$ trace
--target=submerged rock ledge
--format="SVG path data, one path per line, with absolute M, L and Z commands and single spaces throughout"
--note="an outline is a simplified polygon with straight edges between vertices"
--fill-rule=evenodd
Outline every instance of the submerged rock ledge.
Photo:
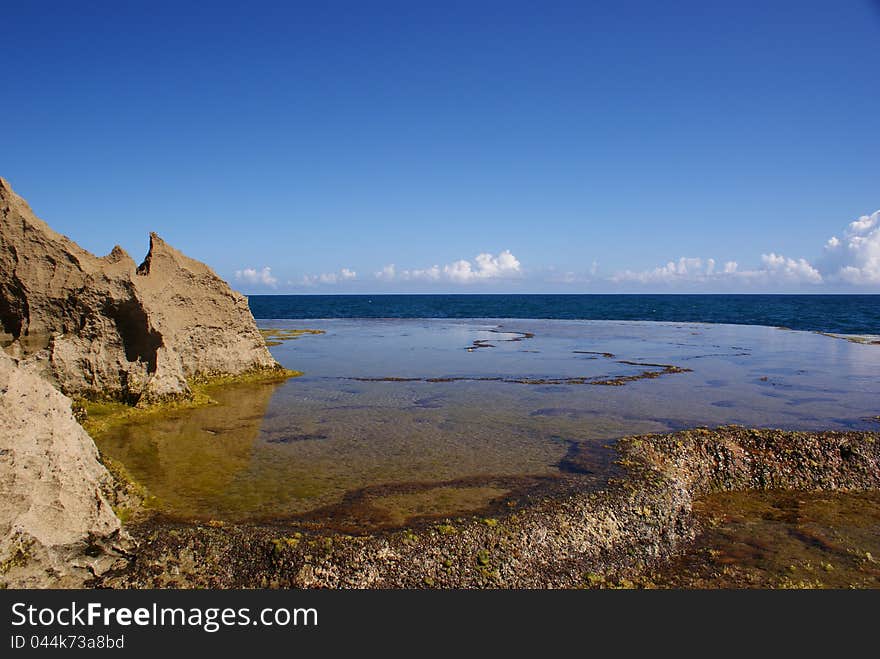
M 460 518 L 421 528 L 364 536 L 308 533 L 289 525 L 195 525 L 149 522 L 131 528 L 140 546 L 129 566 L 95 580 L 92 585 L 107 587 L 202 587 L 225 588 L 260 587 L 331 588 L 539 588 L 588 586 L 595 574 L 638 570 L 665 560 L 688 545 L 699 529 L 693 514 L 693 499 L 712 492 L 757 489 L 860 490 L 880 488 L 880 434 L 871 432 L 798 432 L 725 426 L 713 430 L 697 429 L 668 434 L 628 437 L 617 442 L 624 474 L 599 492 L 584 493 L 571 481 L 547 489 L 530 504 L 499 519 Z

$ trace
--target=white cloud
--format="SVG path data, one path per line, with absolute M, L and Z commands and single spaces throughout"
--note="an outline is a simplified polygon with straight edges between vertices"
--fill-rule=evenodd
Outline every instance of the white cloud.
M 830 279 L 858 285 L 873 284 L 880 284 L 880 209 L 872 214 L 863 216 L 850 223 L 843 233 L 843 240 L 833 235 L 826 243 L 822 266 Z
M 443 273 L 449 280 L 462 283 L 472 280 L 476 275 L 475 271 L 470 262 L 466 260 L 459 260 L 443 267 Z
M 504 250 L 496 256 L 486 253 L 477 254 L 473 262 L 466 260 L 459 260 L 444 266 L 434 265 L 426 269 L 397 270 L 394 264 L 386 265 L 382 270 L 375 273 L 377 279 L 385 281 L 402 280 L 437 281 L 444 280 L 456 283 L 469 283 L 477 281 L 515 277 L 521 275 L 521 265 L 518 259 L 508 250 Z
M 390 264 L 385 266 L 382 270 L 375 273 L 375 278 L 386 281 L 391 281 L 395 279 L 396 273 L 395 264 Z
M 314 274 L 307 274 L 301 279 L 301 284 L 307 286 L 312 286 L 320 284 L 329 285 L 333 285 L 342 282 L 356 279 L 357 273 L 353 270 L 347 268 L 343 268 L 337 272 Z
M 260 286 L 276 287 L 278 283 L 278 279 L 271 274 L 271 269 L 268 265 L 259 270 L 252 268 L 246 268 L 235 271 L 234 276 L 235 280 L 243 283 Z
M 680 281 L 704 280 L 710 278 L 714 275 L 715 262 L 712 258 L 704 260 L 698 257 L 682 257 L 675 261 L 670 261 L 666 264 L 652 270 L 636 271 L 627 270 L 613 275 L 611 279 L 618 282 L 663 283 L 669 283 Z
M 479 254 L 475 259 L 477 267 L 473 275 L 474 278 L 493 278 L 506 277 L 520 273 L 521 264 L 509 250 L 504 250 L 496 256 L 486 253 Z
M 683 257 L 652 270 L 638 271 L 627 270 L 613 275 L 611 280 L 615 282 L 633 282 L 645 284 L 710 283 L 728 282 L 775 283 L 799 284 L 804 283 L 814 284 L 821 283 L 823 279 L 819 271 L 803 258 L 797 260 L 774 253 L 761 255 L 762 267 L 752 270 L 740 270 L 737 261 L 727 261 L 720 270 L 716 269 L 716 262 L 713 258 Z
M 544 282 L 570 285 L 588 283 L 605 282 L 668 286 L 717 287 L 722 290 L 731 290 L 739 286 L 759 287 L 833 285 L 880 286 L 880 209 L 872 214 L 862 216 L 847 225 L 845 229 L 827 240 L 818 259 L 793 258 L 772 250 L 761 254 L 757 264 L 750 268 L 735 260 L 721 262 L 706 257 L 682 257 L 651 269 L 621 271 L 608 278 L 599 275 L 599 264 L 595 261 L 582 272 L 558 272 L 550 265 L 542 271 L 531 271 L 531 276 Z M 518 278 L 524 276 L 521 263 L 508 249 L 495 254 L 484 252 L 469 260 L 461 259 L 447 264 L 413 269 L 400 269 L 390 263 L 373 274 L 376 280 L 388 282 L 445 282 L 464 285 L 476 283 Z M 301 280 L 286 282 L 291 285 L 331 285 L 357 280 L 357 273 L 348 267 L 338 271 L 304 276 Z M 268 267 L 246 268 L 234 272 L 234 280 L 253 286 L 277 288 L 279 282 Z
M 404 271 L 401 273 L 401 277 L 405 279 L 436 281 L 440 279 L 442 274 L 439 266 L 435 265 L 429 268 Z
M 760 257 L 765 268 L 756 272 L 760 275 L 766 274 L 772 278 L 796 282 L 821 283 L 823 279 L 819 271 L 803 258 L 797 260 L 772 253 L 764 254 Z M 739 273 L 742 275 L 750 273 Z
M 683 257 L 652 270 L 636 271 L 627 270 L 614 275 L 610 280 L 616 282 L 660 283 L 669 284 L 683 282 L 734 282 L 764 284 L 782 283 L 791 284 L 839 284 L 880 286 L 880 209 L 872 214 L 862 216 L 850 223 L 842 233 L 842 237 L 833 236 L 826 241 L 822 256 L 813 263 L 803 258 L 795 259 L 773 252 L 762 254 L 759 268 L 750 270 L 741 269 L 736 261 L 728 261 L 719 272 L 712 259 L 688 258 Z

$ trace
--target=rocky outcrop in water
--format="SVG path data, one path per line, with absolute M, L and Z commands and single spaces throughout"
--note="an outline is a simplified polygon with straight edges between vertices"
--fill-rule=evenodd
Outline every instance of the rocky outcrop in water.
M 65 394 L 88 397 L 112 397 L 132 403 L 189 395 L 188 378 L 279 368 L 268 351 L 249 310 L 246 298 L 234 291 L 207 266 L 180 253 L 151 233 L 149 254 L 140 266 L 118 245 L 107 256 L 97 257 L 58 233 L 34 215 L 27 203 L 0 177 L 0 323 L 7 352 L 34 363 Z
M 86 580 L 101 575 L 119 559 L 128 543 L 121 532 L 120 521 L 112 509 L 108 497 L 113 497 L 115 484 L 107 470 L 100 464 L 94 443 L 76 421 L 71 411 L 71 401 L 28 368 L 20 365 L 0 351 L 0 520 L 0 587 L 81 587 Z

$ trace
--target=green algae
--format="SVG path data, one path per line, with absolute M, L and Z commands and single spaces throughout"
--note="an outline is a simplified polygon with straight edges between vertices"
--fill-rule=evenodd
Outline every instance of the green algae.
M 320 335 L 325 333 L 325 330 L 309 329 L 288 329 L 266 328 L 260 330 L 267 346 L 271 347 L 280 345 L 284 342 L 297 339 L 305 335 Z
M 874 491 L 860 492 L 808 492 L 807 491 L 728 492 L 709 495 L 695 502 L 694 511 L 704 530 L 695 545 L 662 569 L 632 578 L 638 587 L 683 588 L 779 588 L 783 589 L 880 588 L 880 563 L 873 557 L 880 549 L 880 493 Z
M 226 384 L 199 391 L 210 398 L 210 404 L 189 407 L 167 406 L 145 410 L 121 410 L 93 436 L 106 464 L 125 465 L 122 480 L 143 484 L 150 495 L 145 502 L 145 507 L 165 511 L 176 511 L 186 518 L 218 522 L 227 521 L 228 511 L 218 507 L 202 505 L 207 500 L 227 492 L 237 506 L 258 510 L 266 493 L 252 488 L 236 488 L 237 479 L 250 467 L 254 441 L 258 435 L 266 407 L 279 383 L 271 381 L 267 383 Z
M 294 536 L 276 538 L 271 541 L 273 554 L 277 556 L 283 555 L 286 550 L 295 548 L 300 544 L 301 536 L 300 532 L 293 535 Z
M 490 502 L 507 494 L 508 490 L 496 487 L 482 486 L 473 487 L 465 486 L 439 486 L 418 491 L 384 495 L 370 499 L 370 505 L 382 512 L 391 525 L 400 525 L 414 518 L 432 517 L 451 513 L 472 513 L 486 508 Z M 438 529 L 441 533 L 449 533 L 450 530 L 441 525 Z M 488 519 L 485 524 L 490 525 Z M 456 532 L 452 527 L 451 532 Z
M 847 341 L 851 343 L 866 345 L 880 345 L 880 336 L 871 334 L 861 335 L 855 335 L 824 332 L 818 331 L 816 334 L 828 337 Z
M 73 413 L 86 431 L 94 438 L 106 433 L 118 426 L 130 423 L 137 423 L 175 416 L 183 411 L 218 405 L 212 394 L 221 388 L 233 385 L 258 384 L 274 384 L 283 382 L 293 377 L 300 377 L 303 372 L 280 368 L 263 368 L 251 370 L 240 374 L 204 374 L 193 377 L 187 383 L 190 390 L 190 394 L 141 405 L 130 405 L 121 401 L 108 399 L 98 400 L 79 398 L 73 401 Z
M 187 381 L 191 394 L 186 397 L 176 397 L 145 405 L 132 406 L 119 401 L 77 399 L 72 405 L 76 419 L 96 442 L 101 461 L 112 477 L 114 485 L 105 492 L 111 503 L 111 507 L 124 526 L 137 519 L 146 511 L 163 509 L 168 493 L 161 488 L 153 492 L 145 486 L 142 472 L 136 477 L 126 465 L 129 461 L 127 453 L 117 451 L 107 438 L 127 428 L 138 429 L 143 432 L 167 422 L 175 422 L 188 414 L 210 410 L 213 418 L 214 410 L 224 406 L 215 398 L 232 390 L 255 388 L 271 394 L 276 385 L 303 373 L 281 368 L 266 369 L 256 369 L 237 375 L 223 374 L 198 376 Z M 228 458 L 234 462 L 236 453 L 227 454 L 228 445 L 209 452 L 196 451 L 193 455 L 176 456 L 192 466 L 193 460 L 212 459 L 215 465 Z M 211 520 L 209 524 L 222 526 L 223 521 Z M 186 453 L 192 446 L 186 444 L 181 447 Z M 137 459 L 132 464 L 139 466 Z
M 370 377 L 350 377 L 345 379 L 362 382 L 423 382 L 431 384 L 443 383 L 480 382 L 546 386 L 551 385 L 583 385 L 606 386 L 622 386 L 632 382 L 648 379 L 655 379 L 665 375 L 673 374 L 690 373 L 692 369 L 666 364 L 644 363 L 617 359 L 617 363 L 629 366 L 640 366 L 658 370 L 644 370 L 636 374 L 611 377 L 577 376 L 571 377 L 543 377 L 539 378 L 523 377 L 479 376 L 410 377 L 392 376 Z
M 134 479 L 122 463 L 99 451 L 100 460 L 112 477 L 112 485 L 103 488 L 105 495 L 110 503 L 111 507 L 123 526 L 138 519 L 143 511 L 149 508 L 153 501 L 145 487 Z
M 0 575 L 4 575 L 14 568 L 27 565 L 31 557 L 31 549 L 33 544 L 32 540 L 19 538 L 14 548 L 8 558 L 0 562 Z M 6 588 L 5 583 L 1 587 Z

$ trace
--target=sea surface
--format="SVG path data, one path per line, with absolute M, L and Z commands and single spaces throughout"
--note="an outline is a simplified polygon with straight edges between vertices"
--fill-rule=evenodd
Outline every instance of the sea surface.
M 880 295 L 504 295 L 300 295 L 250 296 L 249 303 L 256 319 L 389 318 L 501 318 L 587 320 L 620 320 L 717 323 L 782 327 L 800 330 L 855 334 L 880 334 Z
M 807 331 L 720 323 L 501 318 L 262 318 L 261 328 L 321 330 L 270 347 L 280 364 L 305 373 L 284 383 L 225 387 L 214 392 L 219 406 L 177 412 L 159 420 L 129 424 L 97 439 L 101 451 L 120 462 L 155 497 L 154 506 L 174 518 L 209 520 L 304 520 L 351 530 L 395 526 L 460 514 L 498 515 L 552 479 L 577 477 L 585 488 L 602 486 L 613 467 L 613 440 L 628 435 L 725 424 L 798 429 L 877 429 L 880 407 L 880 347 Z M 281 298 L 267 303 L 301 305 L 314 300 L 317 316 L 329 311 L 322 298 Z M 574 448 L 590 457 L 574 466 L 567 460 Z M 868 305 L 874 298 L 851 299 L 852 308 Z M 450 313 L 437 299 L 427 301 L 439 313 Z M 424 314 L 417 301 L 406 301 L 412 313 Z M 384 314 L 396 307 L 377 298 Z M 251 298 L 256 310 L 266 301 Z

